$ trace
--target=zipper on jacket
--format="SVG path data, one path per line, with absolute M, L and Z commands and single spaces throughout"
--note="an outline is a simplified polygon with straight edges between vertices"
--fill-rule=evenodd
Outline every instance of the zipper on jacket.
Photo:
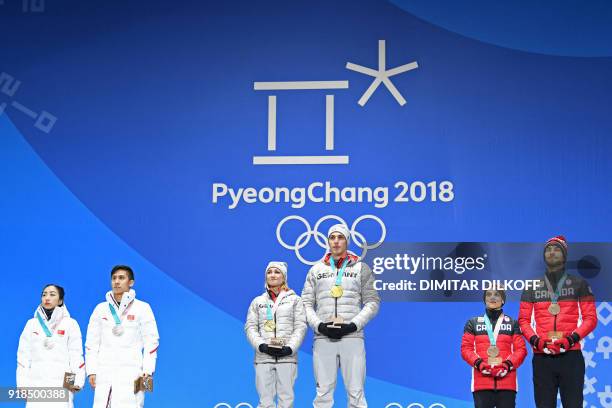
M 497 388 L 497 377 L 494 377 L 494 389 L 496 392 Z
M 337 318 L 338 316 L 338 310 L 337 312 L 338 304 L 338 298 L 336 297 L 334 297 L 335 304 L 334 307 L 334 317 Z M 336 268 L 336 280 L 338 276 L 340 271 L 338 270 L 340 269 Z M 331 259 L 330 261 L 330 267 L 331 265 Z M 347 255 L 347 260 L 348 258 L 348 253 Z
M 276 314 L 274 314 L 274 324 L 275 322 L 274 329 L 274 338 L 278 337 L 277 336 L 277 327 L 276 322 L 277 324 Z M 275 356 L 275 360 L 278 364 L 278 356 Z
M 337 309 L 338 305 L 338 298 L 334 298 L 335 302 L 334 311 L 334 315 L 337 319 L 338 315 Z

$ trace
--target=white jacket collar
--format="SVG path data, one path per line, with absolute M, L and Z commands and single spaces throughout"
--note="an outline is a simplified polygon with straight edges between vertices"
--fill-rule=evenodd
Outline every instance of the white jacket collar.
M 121 302 L 118 308 L 120 313 L 118 314 L 122 314 L 136 298 L 135 290 L 131 289 L 129 291 L 124 293 L 122 297 Z M 117 304 L 113 296 L 112 290 L 106 293 L 106 299 L 109 303 L 115 307 L 117 307 Z
M 65 305 L 55 307 L 50 318 L 48 320 L 44 308 L 40 304 L 34 312 L 34 317 L 37 318 L 37 314 L 39 314 L 47 324 L 47 325 L 51 327 L 56 327 L 64 318 L 71 317 Z
M 286 294 L 282 297 L 287 297 L 295 294 L 295 291 L 292 289 L 287 289 L 289 290 L 285 290 L 279 293 L 279 295 L 284 292 Z M 271 299 L 270 293 L 267 289 L 263 294 L 265 296 L 266 296 Z

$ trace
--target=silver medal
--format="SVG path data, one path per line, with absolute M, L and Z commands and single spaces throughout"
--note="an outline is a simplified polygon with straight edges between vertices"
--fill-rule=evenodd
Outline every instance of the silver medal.
M 43 344 L 45 348 L 49 350 L 53 348 L 55 344 L 54 344 L 53 340 L 49 337 L 45 338 L 45 339 Z
M 124 332 L 124 328 L 120 325 L 115 325 L 112 330 L 112 333 L 116 336 L 121 336 Z

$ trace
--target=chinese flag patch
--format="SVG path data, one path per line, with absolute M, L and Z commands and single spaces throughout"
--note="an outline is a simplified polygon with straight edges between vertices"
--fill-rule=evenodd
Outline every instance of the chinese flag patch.
M 127 318 L 127 320 L 132 321 L 136 318 L 135 317 L 134 315 L 128 315 Z
M 63 330 L 59 330 L 58 329 L 57 334 L 62 336 L 65 335 L 65 331 Z

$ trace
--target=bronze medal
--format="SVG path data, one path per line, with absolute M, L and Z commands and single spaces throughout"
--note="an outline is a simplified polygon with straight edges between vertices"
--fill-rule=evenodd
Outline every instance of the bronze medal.
M 494 358 L 498 356 L 499 354 L 499 350 L 497 346 L 491 346 L 487 349 L 487 353 L 488 357 Z
M 342 286 L 338 285 L 334 285 L 331 289 L 330 292 L 332 297 L 337 298 L 339 298 L 343 296 L 343 290 Z
M 557 303 L 551 303 L 548 309 L 549 313 L 555 316 L 559 314 L 561 310 L 560 305 Z

